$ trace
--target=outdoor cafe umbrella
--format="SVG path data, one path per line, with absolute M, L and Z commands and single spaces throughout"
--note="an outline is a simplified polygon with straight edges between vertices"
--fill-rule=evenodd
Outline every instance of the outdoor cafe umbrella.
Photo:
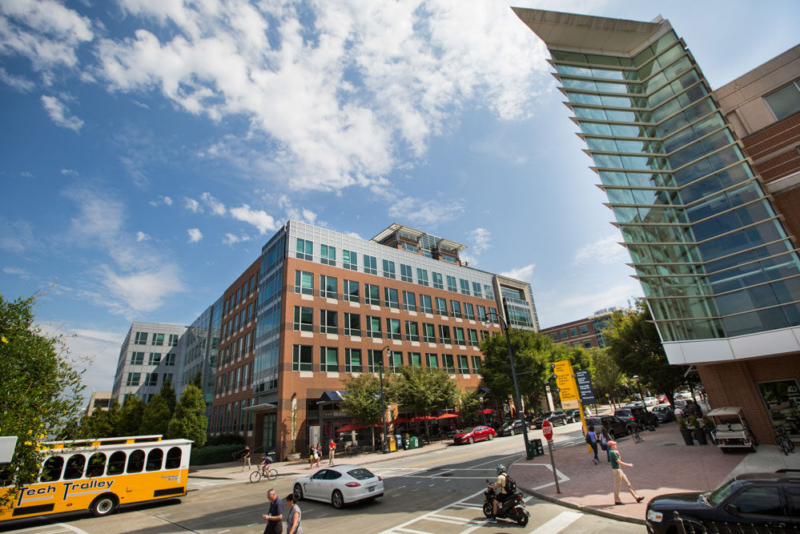
M 363 428 L 364 428 L 364 425 L 357 425 L 353 423 L 349 423 L 337 429 L 336 428 L 336 432 L 344 432 L 356 430 Z
M 404 417 L 399 417 L 391 421 L 389 421 L 389 424 L 394 424 L 405 423 L 409 422 L 409 419 Z
M 436 418 L 440 420 L 445 419 L 458 418 L 459 416 L 458 414 L 454 413 L 446 413 Z
M 479 410 L 477 413 L 481 415 L 487 415 L 496 412 L 496 410 L 495 409 L 487 408 L 485 409 Z

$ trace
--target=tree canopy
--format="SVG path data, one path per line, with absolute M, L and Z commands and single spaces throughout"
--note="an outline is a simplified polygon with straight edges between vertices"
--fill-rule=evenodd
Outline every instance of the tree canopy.
M 344 381 L 344 387 L 347 392 L 342 401 L 342 410 L 354 420 L 362 424 L 369 425 L 372 432 L 372 440 L 374 444 L 374 425 L 383 421 L 380 393 L 381 393 L 379 378 L 371 374 L 362 374 L 360 375 L 350 375 Z M 385 405 L 387 410 L 391 401 L 391 387 L 385 377 L 384 382 Z
M 176 407 L 175 413 L 168 426 L 167 437 L 171 439 L 180 438 L 192 440 L 197 448 L 201 448 L 205 443 L 207 438 L 206 433 L 208 421 L 205 412 L 206 407 L 201 390 L 194 385 L 190 384 L 185 389 Z
M 139 434 L 144 435 L 155 435 L 159 434 L 163 435 L 167 434 L 169 422 L 171 418 L 171 413 L 167 402 L 160 393 L 154 395 L 144 407 Z

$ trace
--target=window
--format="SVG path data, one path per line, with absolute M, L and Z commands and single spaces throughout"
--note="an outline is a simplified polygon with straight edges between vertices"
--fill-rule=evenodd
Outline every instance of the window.
M 313 280 L 314 278 L 312 273 L 301 271 L 296 271 L 295 282 L 295 293 L 300 293 L 308 295 L 313 295 L 314 291 Z
M 473 355 L 472 357 L 471 355 L 472 364 L 472 368 L 475 373 L 478 374 L 480 370 L 482 361 L 480 356 Z
M 402 339 L 400 328 L 400 321 L 397 319 L 386 318 L 387 334 L 387 338 L 399 340 Z
M 343 292 L 342 296 L 343 300 L 351 302 L 360 302 L 359 293 L 360 290 L 358 282 L 347 280 L 343 280 Z
M 570 337 L 576 337 L 578 336 L 578 332 L 577 328 L 571 328 L 569 332 L 570 332 Z
M 439 325 L 439 338 L 441 342 L 447 344 L 451 344 L 450 327 L 446 325 Z
M 399 368 L 402 364 L 402 352 L 389 351 L 389 365 L 391 372 L 398 373 Z
M 494 293 L 492 287 L 488 285 L 484 285 L 485 298 L 489 300 L 494 300 Z
M 52 456 L 46 460 L 41 472 L 39 479 L 40 482 L 50 482 L 60 480 L 64 464 L 64 458 L 61 456 Z
M 781 503 L 779 488 L 776 486 L 761 486 L 755 487 L 747 488 L 734 497 L 730 503 L 738 508 L 740 513 L 744 515 L 763 515 L 780 516 L 784 515 Z
M 465 317 L 470 320 L 474 320 L 475 318 L 474 308 L 472 304 L 470 303 L 464 303 L 465 313 Z
M 433 280 L 433 284 L 434 288 L 438 289 L 442 289 L 444 288 L 442 275 L 440 273 L 432 272 Z
M 313 260 L 313 242 L 309 240 L 306 240 L 298 238 L 297 241 L 297 258 L 300 259 L 311 261 Z
M 460 302 L 458 301 L 451 300 L 450 302 L 451 308 L 451 315 L 456 318 L 462 318 Z
M 453 355 L 449 355 L 445 354 L 446 355 L 442 355 L 442 362 L 445 373 L 446 372 L 449 374 L 455 374 Z
M 346 250 L 342 250 L 343 258 L 343 268 L 355 271 L 357 270 L 357 253 L 352 251 Z
M 463 279 L 459 279 L 461 293 L 465 295 L 470 295 L 469 282 L 469 281 Z
M 587 335 L 588 333 L 588 327 L 585 325 L 581 325 L 580 327 L 580 331 L 581 335 Z
M 333 299 L 338 299 L 338 282 L 337 278 L 324 275 L 320 275 L 320 295 L 326 298 Z
M 338 349 L 333 347 L 321 347 L 321 363 L 320 370 L 323 372 L 338 372 L 339 368 L 338 363 Z
M 164 344 L 164 334 L 154 334 L 152 341 L 152 344 L 158 346 L 163 346 Z
M 468 342 L 470 346 L 479 346 L 477 330 L 473 329 L 469 329 L 468 332 Z
M 419 327 L 417 322 L 407 321 L 405 322 L 406 338 L 407 340 L 417 342 L 419 341 Z
M 414 292 L 403 291 L 403 308 L 408 311 L 416 311 L 416 298 Z
M 293 330 L 298 331 L 313 332 L 313 309 L 309 307 L 294 306 L 294 317 Z
M 358 314 L 344 313 L 344 334 L 350 336 L 361 337 L 360 315 Z
M 381 325 L 380 317 L 376 317 L 366 316 L 367 330 L 367 337 L 376 338 L 382 338 Z
M 385 303 L 386 307 L 394 309 L 399 309 L 398 293 L 397 289 L 390 288 L 386 287 L 385 290 Z
M 147 377 L 147 379 L 145 385 L 148 386 L 157 386 L 158 380 L 158 373 L 150 373 Z
M 364 255 L 364 273 L 370 274 L 377 275 L 377 262 L 375 256 Z
M 124 472 L 127 456 L 125 452 L 121 451 L 117 451 L 112 453 L 109 459 L 107 473 L 108 476 L 120 475 Z
M 329 265 L 336 266 L 336 248 L 332 246 L 325 245 L 321 245 L 320 250 L 320 262 L 324 264 Z
M 419 251 L 418 247 L 404 242 L 401 242 L 401 248 L 404 250 L 411 252 L 418 253 Z
M 345 351 L 345 372 L 356 373 L 361 373 L 362 371 L 361 349 L 356 349 L 346 348 Z
M 139 345 L 145 345 L 147 344 L 147 340 L 148 334 L 145 332 L 136 332 L 135 335 L 135 339 L 134 344 Z
M 587 349 L 591 349 L 592 348 L 592 344 L 590 340 L 589 342 L 588 340 L 583 342 L 583 348 Z
M 140 382 L 141 374 L 142 373 L 128 373 L 126 382 L 126 386 L 138 386 Z
M 780 120 L 799 111 L 800 111 L 800 80 L 795 80 L 794 82 L 764 97 L 765 100 L 775 115 L 778 120 Z
M 153 449 L 148 453 L 146 465 L 146 471 L 156 471 L 161 470 L 163 462 L 163 449 Z
M 86 477 L 90 478 L 95 477 L 101 477 L 105 474 L 106 459 L 106 455 L 102 453 L 94 453 L 89 459 L 88 464 L 86 470 Z
M 145 458 L 145 454 L 143 450 L 135 450 L 129 455 L 127 465 L 126 473 L 139 473 L 143 471 L 144 467 Z
M 435 333 L 435 329 L 433 324 L 423 323 L 423 341 L 430 343 L 435 343 L 436 341 Z
M 455 327 L 454 330 L 455 338 L 455 342 L 457 345 L 464 346 L 466 345 L 465 337 L 464 333 L 464 329 L 460 327 Z
M 338 334 L 338 312 L 330 310 L 320 310 L 320 329 L 321 333 Z
M 479 305 L 477 305 L 477 319 L 480 321 L 485 321 L 487 318 L 486 310 L 485 306 Z
M 293 358 L 292 371 L 312 371 L 313 357 L 313 346 L 297 345 L 293 345 Z
M 383 260 L 383 276 L 392 279 L 396 279 L 395 266 L 394 262 L 387 260 Z
M 550 333 L 551 337 L 553 340 L 554 341 L 559 341 L 559 338 L 557 333 Z
M 177 334 L 170 334 L 169 337 L 168 345 L 173 347 L 178 345 L 178 341 L 179 337 Z
M 466 355 L 457 355 L 458 369 L 458 373 L 464 375 L 469 375 L 468 358 Z
M 563 340 L 568 338 L 568 334 L 567 331 L 561 331 L 560 334 L 561 339 Z
M 430 368 L 436 369 L 440 367 L 439 366 L 438 355 L 433 353 L 428 353 L 426 354 L 427 366 Z
M 417 268 L 417 284 L 424 286 L 429 286 L 428 271 L 424 269 Z
M 369 284 L 365 284 L 365 303 L 376 306 L 380 306 L 380 299 L 379 286 Z
M 66 468 L 63 476 L 64 480 L 73 480 L 81 478 L 83 474 L 86 460 L 85 456 L 81 454 L 72 455 L 67 461 Z
M 400 264 L 401 270 L 401 280 L 405 282 L 413 283 L 412 271 L 412 267 L 408 265 Z
M 378 372 L 381 365 L 383 354 L 383 350 L 368 350 L 367 355 L 367 372 L 374 373 Z
M 167 353 L 164 364 L 166 366 L 175 366 L 176 362 L 176 354 L 172 353 L 168 354 Z
M 433 313 L 432 304 L 432 298 L 428 295 L 420 295 L 421 307 L 421 312 L 431 314 Z
M 131 355 L 131 359 L 130 364 L 133 365 L 143 365 L 144 361 L 144 352 L 133 352 Z
M 497 311 L 494 307 L 489 307 L 489 309 L 488 314 L 493 324 L 498 324 L 499 318 Z
M 458 292 L 458 290 L 456 284 L 456 278 L 453 276 L 447 276 L 447 287 L 448 291 L 454 292 Z
M 473 290 L 473 294 L 477 297 L 482 298 L 481 284 L 477 282 L 473 282 L 472 284 Z
M 420 367 L 422 366 L 421 357 L 420 353 L 416 353 L 412 352 L 408 354 L 408 365 L 412 367 Z
M 447 310 L 446 301 L 444 298 L 436 297 L 436 312 L 438 315 L 447 316 Z

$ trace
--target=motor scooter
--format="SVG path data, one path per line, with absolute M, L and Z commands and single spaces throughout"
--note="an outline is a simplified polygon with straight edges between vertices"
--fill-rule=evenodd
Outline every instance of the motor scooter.
M 509 519 L 516 522 L 523 527 L 527 525 L 530 514 L 526 510 L 522 495 L 519 493 L 515 493 L 504 502 L 499 504 L 496 518 L 501 519 Z M 493 514 L 493 506 L 496 499 L 496 491 L 491 488 L 487 488 L 484 492 L 485 500 L 483 506 L 483 512 L 486 517 L 491 517 Z

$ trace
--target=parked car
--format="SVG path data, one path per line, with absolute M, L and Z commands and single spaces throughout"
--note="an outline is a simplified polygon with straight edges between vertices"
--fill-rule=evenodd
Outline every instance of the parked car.
M 492 440 L 496 435 L 496 431 L 490 427 L 481 425 L 481 426 L 472 427 L 455 435 L 454 440 L 454 444 L 463 444 L 467 443 L 471 444 L 478 441 L 487 440 Z
M 800 479 L 785 473 L 750 473 L 737 476 L 712 492 L 671 494 L 656 497 L 648 503 L 646 515 L 648 533 L 664 534 L 678 531 L 673 512 L 678 512 L 681 519 L 692 526 L 694 531 L 702 532 L 721 531 L 732 524 L 748 525 L 747 530 L 755 532 L 754 528 L 763 527 L 770 531 L 770 527 L 781 529 L 796 524 L 797 502 L 796 495 L 800 494 Z
M 580 411 L 581 410 L 572 410 L 568 412 L 567 411 L 568 423 L 571 423 L 576 422 L 581 420 Z
M 645 406 L 644 402 L 638 401 L 633 401 L 635 402 L 631 402 L 624 405 L 623 408 L 644 408 Z
M 534 428 L 541 428 L 544 421 L 547 420 L 554 426 L 559 424 L 564 425 L 568 424 L 568 417 L 564 411 L 555 411 L 551 412 L 546 412 L 542 415 L 538 417 L 534 420 L 532 424 Z
M 293 493 L 296 500 L 308 499 L 331 503 L 335 508 L 341 508 L 345 505 L 362 501 L 374 500 L 384 495 L 384 483 L 380 476 L 375 475 L 366 468 L 356 465 L 339 465 L 321 469 L 312 475 L 297 478 L 294 484 Z
M 662 394 L 657 397 L 658 402 L 661 404 L 668 403 L 668 399 L 667 396 Z
M 671 407 L 667 405 L 660 405 L 656 406 L 652 409 L 652 413 L 655 414 L 658 419 L 659 423 L 664 423 L 672 421 L 676 419 L 673 411 Z
M 523 432 L 522 427 L 523 429 L 522 422 L 518 419 L 514 419 L 516 420 L 508 421 L 501 426 L 497 432 L 497 436 L 513 436 L 519 434 Z M 526 428 L 530 428 L 530 424 L 526 422 Z
M 643 399 L 645 406 L 654 406 L 660 403 L 656 397 L 646 397 Z
M 606 428 L 609 433 L 611 439 L 629 434 L 631 430 L 630 427 L 630 422 L 623 420 L 616 416 L 595 416 L 586 419 L 588 425 L 594 426 L 596 430 L 600 430 L 601 426 Z
M 615 411 L 615 415 L 624 420 L 639 424 L 644 428 L 650 427 L 654 428 L 659 425 L 659 421 L 656 415 L 650 412 L 646 408 L 640 407 L 632 407 L 630 408 L 623 408 Z

